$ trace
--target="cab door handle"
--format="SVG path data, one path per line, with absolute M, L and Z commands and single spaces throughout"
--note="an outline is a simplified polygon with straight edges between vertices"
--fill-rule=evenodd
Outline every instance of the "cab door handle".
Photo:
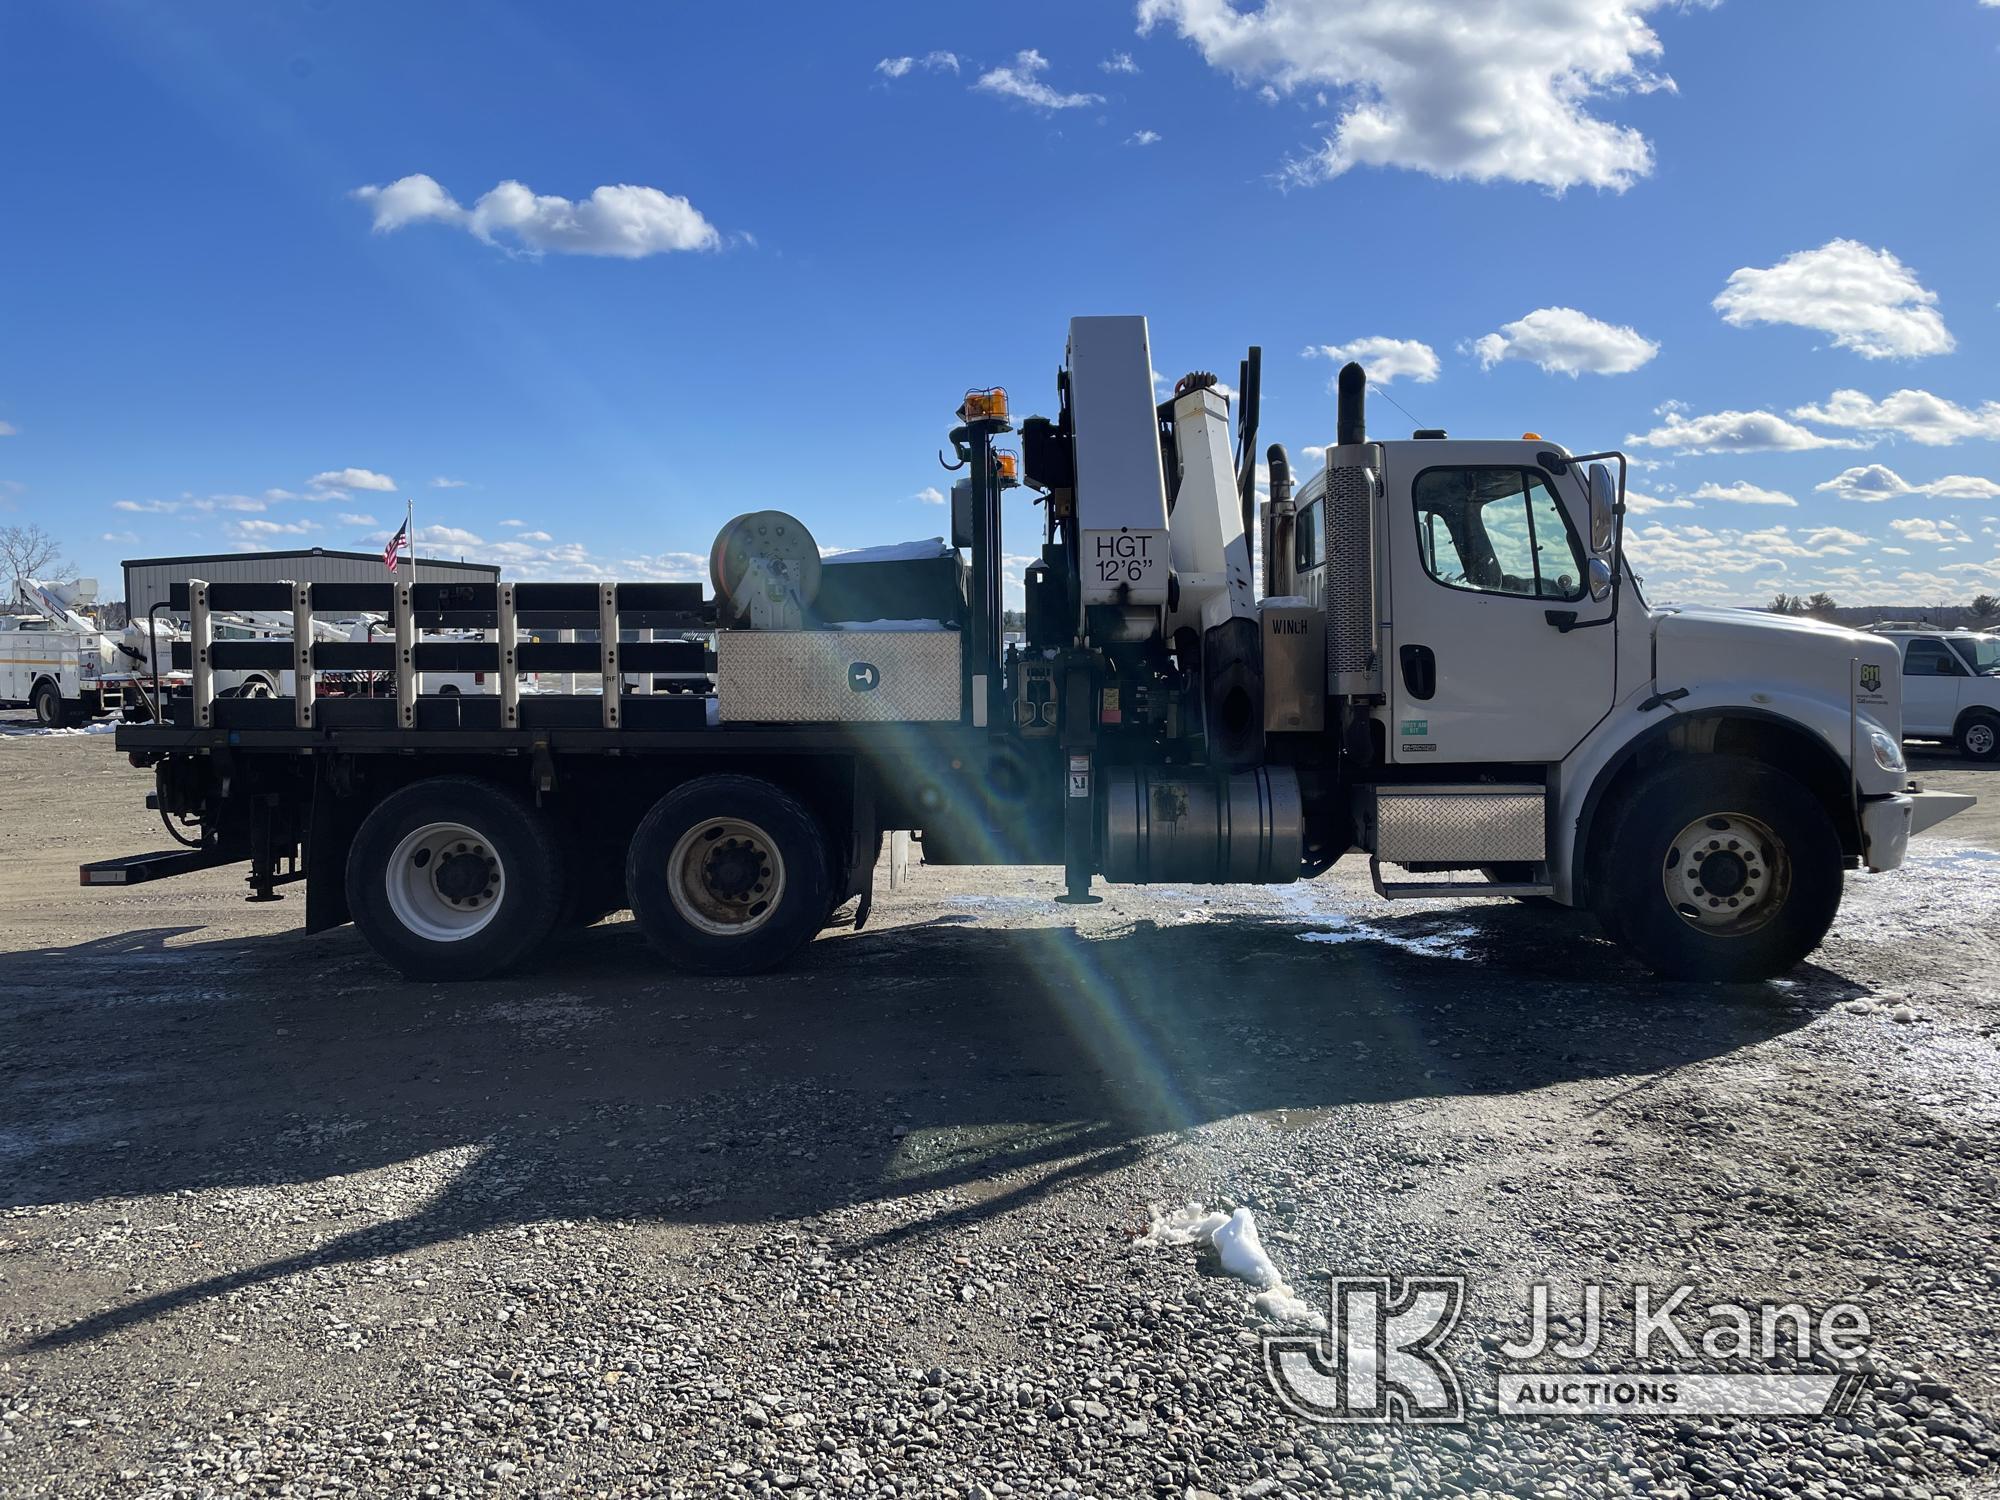
M 1430 700 L 1436 692 L 1436 662 L 1432 649 L 1422 645 L 1407 644 L 1398 648 L 1401 668 L 1406 689 L 1412 698 L 1422 701 Z

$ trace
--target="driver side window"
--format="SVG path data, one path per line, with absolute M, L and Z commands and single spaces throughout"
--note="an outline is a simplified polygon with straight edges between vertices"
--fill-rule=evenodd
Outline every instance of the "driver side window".
M 1584 554 L 1544 476 L 1534 470 L 1470 469 L 1431 469 L 1418 477 L 1413 493 L 1420 554 L 1431 577 L 1446 586 L 1484 592 L 1570 602 L 1583 598 Z

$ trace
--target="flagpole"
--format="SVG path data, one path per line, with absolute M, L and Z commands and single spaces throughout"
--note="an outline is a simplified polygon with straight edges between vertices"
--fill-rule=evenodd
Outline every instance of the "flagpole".
M 416 560 L 416 546 L 413 522 L 413 495 L 406 498 L 406 516 L 405 533 L 408 541 L 409 553 L 413 579 Z

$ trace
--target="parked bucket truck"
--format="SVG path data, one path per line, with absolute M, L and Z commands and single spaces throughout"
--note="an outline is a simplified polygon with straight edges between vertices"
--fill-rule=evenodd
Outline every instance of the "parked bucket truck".
M 192 624 L 166 722 L 121 729 L 118 746 L 156 774 L 156 803 L 181 847 L 84 865 L 85 884 L 117 885 L 242 862 L 253 897 L 303 881 L 309 930 L 353 920 L 381 955 L 413 977 L 474 978 L 521 961 L 559 924 L 626 905 L 668 964 L 700 973 L 743 973 L 783 964 L 852 896 L 865 923 L 884 830 L 916 830 L 926 863 L 1060 866 L 1059 901 L 1091 901 L 1095 882 L 1284 884 L 1363 858 L 1382 898 L 1537 897 L 1593 911 L 1611 936 L 1663 975 L 1745 981 L 1782 973 L 1814 949 L 1833 922 L 1848 872 L 1897 868 L 1912 836 L 1971 800 L 1917 788 L 1903 764 L 1898 651 L 1885 638 L 1750 612 L 1649 606 L 1621 549 L 1626 459 L 1544 440 L 1381 439 L 1367 429 L 1364 371 L 1344 368 L 1323 467 L 1295 488 L 1284 448 L 1271 447 L 1269 503 L 1257 507 L 1258 357 L 1243 360 L 1235 411 L 1214 377 L 1192 373 L 1157 401 L 1145 319 L 1073 319 L 1053 411 L 1014 426 L 1004 392 L 969 392 L 951 434 L 955 534 L 937 553 L 829 569 L 803 520 L 771 510 L 733 520 L 711 554 L 711 584 L 219 584 L 191 578 L 174 596 Z M 715 632 L 712 688 L 703 694 L 520 694 L 516 672 L 703 672 L 700 640 L 621 640 L 621 633 Z M 1035 491 L 1043 526 L 1018 643 L 1002 635 L 1001 493 L 1018 482 Z M 290 641 L 223 643 L 212 632 L 219 611 L 289 610 Z M 312 619 L 367 610 L 394 623 L 386 642 L 316 642 Z M 218 672 L 290 668 L 293 693 L 264 701 L 218 696 Z M 318 695 L 318 672 L 391 673 L 395 695 L 371 700 Z M 497 695 L 450 699 L 418 691 L 419 672 L 495 672 Z M 598 633 L 588 644 L 530 638 L 578 628 Z M 1262 528 L 1263 578 L 1254 577 L 1250 533 Z
M 21 577 L 12 581 L 0 606 L 0 708 L 32 708 L 41 727 L 56 728 L 120 711 L 141 699 L 136 686 L 150 669 L 152 659 L 146 622 L 135 622 L 119 634 L 107 632 L 80 611 L 95 601 L 98 587 L 94 578 L 59 583 Z

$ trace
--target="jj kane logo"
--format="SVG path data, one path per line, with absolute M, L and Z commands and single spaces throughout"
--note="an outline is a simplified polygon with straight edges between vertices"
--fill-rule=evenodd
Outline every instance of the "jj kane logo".
M 1825 1366 L 1863 1359 L 1871 1329 L 1865 1311 L 1851 1303 L 1834 1303 L 1816 1314 L 1799 1303 L 1718 1303 L 1696 1308 L 1693 1288 L 1630 1287 L 1630 1368 L 1611 1336 L 1603 1285 L 1585 1283 L 1574 1316 L 1556 1318 L 1548 1285 L 1531 1286 L 1525 1334 L 1501 1341 L 1485 1340 L 1501 1361 L 1492 1406 L 1501 1416 L 1704 1414 L 1827 1416 L 1848 1412 L 1860 1393 L 1861 1374 Z M 1445 1350 L 1469 1303 L 1465 1277 L 1334 1277 L 1324 1333 L 1267 1336 L 1264 1346 L 1265 1371 L 1279 1399 L 1298 1416 L 1318 1423 L 1458 1423 L 1467 1415 L 1464 1380 Z M 1662 1368 L 1668 1364 L 1751 1364 L 1749 1370 Z

